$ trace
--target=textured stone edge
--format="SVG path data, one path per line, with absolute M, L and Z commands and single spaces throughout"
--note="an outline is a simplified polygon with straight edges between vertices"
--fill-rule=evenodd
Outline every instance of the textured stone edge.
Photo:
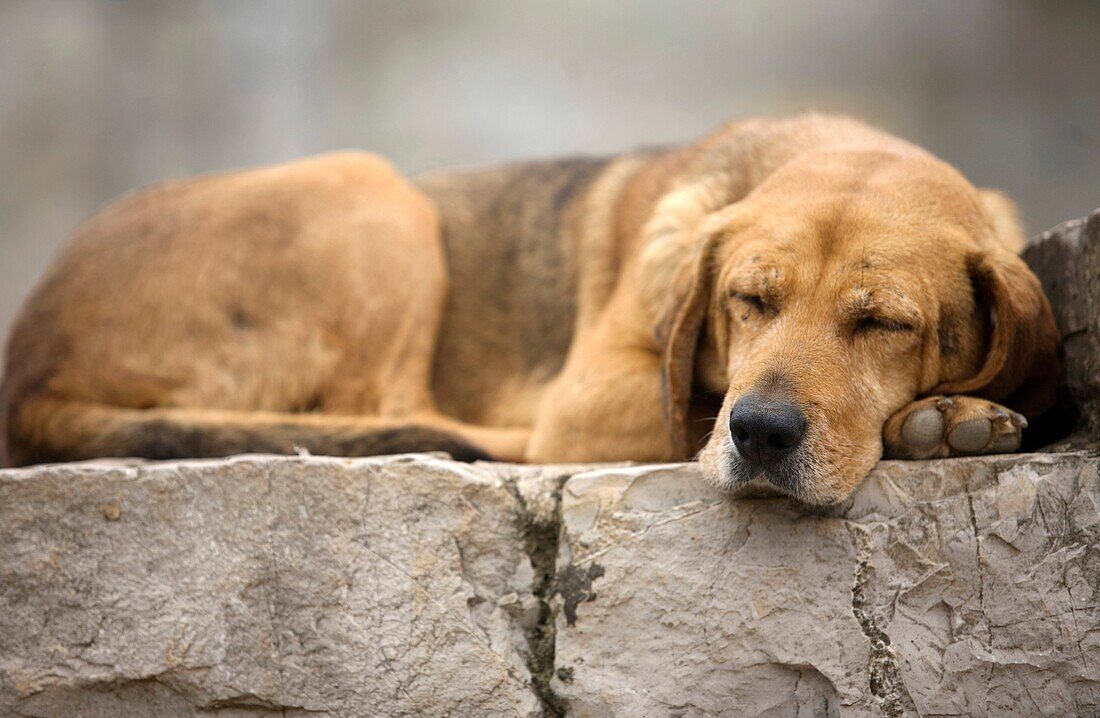
M 555 565 L 559 548 L 562 487 L 571 476 L 585 471 L 598 470 L 597 466 L 546 465 L 540 466 L 478 462 L 473 465 L 454 462 L 444 453 L 429 453 L 357 458 L 310 456 L 293 457 L 261 454 L 248 454 L 218 459 L 201 459 L 157 462 L 134 459 L 104 459 L 0 470 L 0 483 L 35 482 L 45 475 L 62 477 L 77 482 L 110 472 L 120 474 L 129 481 L 171 474 L 180 469 L 216 472 L 220 467 L 233 464 L 250 464 L 265 470 L 279 470 L 280 466 L 301 462 L 307 465 L 338 465 L 345 469 L 365 468 L 373 472 L 386 464 L 396 462 L 428 465 L 441 462 L 456 470 L 469 465 L 479 477 L 471 475 L 471 480 L 491 480 L 515 505 L 516 533 L 522 542 L 518 549 L 529 561 L 535 573 L 530 590 L 537 602 L 537 611 L 519 611 L 508 619 L 525 644 L 516 652 L 529 673 L 526 689 L 531 692 L 544 716 L 564 716 L 569 708 L 550 688 L 555 656 L 555 616 L 551 600 L 557 588 Z M 252 710 L 261 711 L 282 710 L 288 714 L 317 709 L 288 704 L 277 705 L 256 699 L 245 701 L 222 701 L 210 706 L 216 711 Z M 146 685 L 151 690 L 173 690 L 169 682 L 163 684 L 155 676 L 132 680 L 112 680 L 103 685 Z M 107 521 L 112 507 L 100 506 Z M 0 688 L 9 682 L 0 673 Z M 97 690 L 96 684 L 86 684 L 83 689 Z
M 874 544 L 865 525 L 883 524 L 899 517 L 915 504 L 966 497 L 975 536 L 979 533 L 973 505 L 974 495 L 996 487 L 999 475 L 1021 466 L 1051 467 L 1064 463 L 1080 465 L 1100 458 L 1100 450 L 1094 448 L 1052 452 L 1042 452 L 922 461 L 881 461 L 848 500 L 825 508 L 802 505 L 777 493 L 761 490 L 734 497 L 716 491 L 700 480 L 681 499 L 660 507 L 660 511 L 683 512 L 681 518 L 728 500 L 773 498 L 788 504 L 794 515 L 843 518 L 861 551 L 851 585 L 851 610 L 866 640 L 868 652 L 868 690 L 877 709 L 886 716 L 916 715 L 916 709 L 903 680 L 898 655 L 887 630 L 880 626 L 868 591 Z M 550 485 L 523 478 L 523 466 L 513 467 L 520 472 L 512 485 L 529 522 L 525 528 L 526 550 L 541 580 L 533 590 L 540 603 L 539 625 L 525 632 L 531 645 L 539 647 L 527 665 L 546 716 L 561 718 L 569 714 L 569 700 L 555 691 L 562 678 L 556 656 L 557 620 L 575 612 L 580 604 L 595 597 L 593 582 L 601 577 L 602 571 L 576 571 L 566 536 L 569 519 L 562 514 L 568 501 L 562 495 L 576 485 L 598 485 L 599 490 L 609 489 L 620 502 L 636 483 L 667 472 L 681 475 L 685 471 L 702 474 L 697 464 L 610 464 L 554 467 Z M 967 481 L 947 486 L 926 481 L 946 461 L 960 466 L 968 476 Z
M 830 507 L 808 507 L 779 496 L 775 499 L 791 522 L 804 518 L 836 518 L 846 525 L 857 554 L 850 581 L 851 614 L 859 626 L 868 656 L 865 687 L 868 701 L 848 707 L 857 715 L 909 716 L 919 714 L 906 684 L 900 655 L 881 605 L 875 584 L 876 529 L 906 518 L 911 508 L 960 501 L 975 542 L 977 572 L 980 586 L 984 560 L 981 546 L 984 530 L 974 508 L 999 490 L 1004 476 L 1030 470 L 1036 473 L 1036 485 L 1061 478 L 1057 470 L 1081 471 L 1090 481 L 1089 496 L 1095 495 L 1096 467 L 1100 454 L 1095 449 L 1047 453 L 1033 453 L 925 461 L 882 461 L 847 502 Z M 572 477 L 564 487 L 563 534 L 559 572 L 562 589 L 556 605 L 560 620 L 577 619 L 577 608 L 604 591 L 594 584 L 604 575 L 604 569 L 592 560 L 657 526 L 689 518 L 717 507 L 725 498 L 697 482 L 681 501 L 646 505 L 639 503 L 636 489 L 645 483 L 664 480 L 661 474 L 689 479 L 698 469 L 683 465 L 641 466 L 623 470 L 596 470 Z M 607 519 L 613 530 L 600 532 L 606 539 L 579 553 L 571 545 L 587 533 L 590 526 L 605 521 L 596 517 L 609 509 L 614 518 Z M 571 669 L 562 667 L 569 675 L 558 675 L 558 686 L 573 679 Z M 741 497 L 751 502 L 773 495 L 760 493 Z M 943 480 L 949 474 L 958 480 Z
M 555 692 L 557 620 L 587 598 L 596 575 L 579 575 L 563 557 L 568 519 L 563 514 L 563 494 L 571 486 L 583 491 L 584 485 L 615 494 L 614 501 L 620 500 L 639 480 L 651 481 L 660 476 L 682 477 L 684 472 L 697 473 L 701 470 L 694 464 L 645 465 L 631 464 L 532 466 L 505 464 L 481 464 L 517 502 L 523 548 L 536 574 L 531 589 L 538 603 L 536 620 L 514 618 L 528 648 L 521 653 L 531 678 L 529 689 L 535 694 L 545 716 L 560 717 L 569 714 L 567 699 Z M 901 515 L 913 504 L 935 498 L 969 496 L 996 482 L 997 475 L 1018 465 L 1075 463 L 1100 456 L 1095 450 L 1052 453 L 1036 453 L 912 462 L 881 461 L 849 500 L 831 507 L 819 508 L 798 505 L 781 497 L 797 515 L 841 517 L 853 523 L 880 522 Z M 865 546 L 852 584 L 852 611 L 871 649 L 871 676 L 880 684 L 869 688 L 886 716 L 911 713 L 889 637 L 866 604 L 864 575 L 869 568 L 870 546 L 867 537 L 857 537 Z M 75 475 L 122 469 L 137 475 L 188 466 L 215 467 L 225 462 L 288 462 L 295 458 L 247 455 L 227 459 L 172 462 L 99 461 L 0 471 L 0 481 L 33 481 L 41 471 L 62 469 Z M 652 510 L 690 512 L 731 498 L 711 489 L 702 482 L 686 482 L 688 490 Z M 971 475 L 967 482 L 949 486 L 925 481 L 941 462 L 954 462 Z M 359 459 L 302 457 L 297 461 L 375 465 L 381 460 L 438 461 L 441 455 L 408 455 Z M 770 496 L 765 492 L 742 497 L 751 499 Z
M 261 471 L 278 471 L 281 466 L 298 463 L 307 467 L 335 465 L 343 469 L 365 469 L 372 473 L 388 464 L 401 463 L 424 467 L 440 466 L 466 480 L 493 488 L 508 502 L 513 503 L 516 534 L 526 536 L 532 527 L 546 522 L 547 509 L 552 523 L 555 509 L 554 488 L 563 484 L 568 475 L 557 476 L 543 467 L 484 464 L 476 466 L 452 461 L 447 454 L 431 453 L 355 458 L 250 454 L 224 458 L 155 462 L 132 459 L 106 459 L 0 470 L 0 484 L 18 484 L 60 478 L 78 483 L 86 479 L 93 480 L 104 474 L 114 474 L 126 482 L 168 476 L 181 469 L 192 471 L 197 477 L 208 471 L 215 476 L 220 466 L 244 464 Z M 152 698 L 176 695 L 172 682 L 180 672 L 173 669 L 147 676 L 115 678 L 104 681 L 84 681 L 61 687 L 61 692 L 70 694 L 69 700 L 78 700 L 79 691 L 89 691 L 93 694 L 120 689 L 144 691 Z M 203 706 L 183 697 L 199 713 L 251 716 L 280 711 L 282 715 L 329 714 L 329 709 L 286 702 L 265 700 L 249 694 L 239 699 L 214 700 Z M 508 620 L 514 635 L 531 647 L 533 626 L 529 626 L 524 611 L 516 611 Z M 560 715 L 548 709 L 535 681 L 525 679 L 523 687 L 541 715 Z M 18 694 L 5 671 L 0 671 L 0 712 L 6 715 L 5 700 L 17 698 Z M 541 665 L 517 641 L 512 643 L 517 650 L 514 655 L 533 676 Z M 107 521 L 117 520 L 118 503 L 94 506 Z M 523 545 L 512 544 L 520 555 L 527 555 Z M 23 696 L 28 699 L 40 691 Z

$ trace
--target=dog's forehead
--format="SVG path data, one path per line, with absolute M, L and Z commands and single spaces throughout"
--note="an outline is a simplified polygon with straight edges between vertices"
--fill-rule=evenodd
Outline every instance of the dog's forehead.
M 968 243 L 970 232 L 967 225 L 938 214 L 899 211 L 896 207 L 868 202 L 862 198 L 847 204 L 835 203 L 827 206 L 805 207 L 787 214 L 773 213 L 763 214 L 749 227 L 733 234 L 733 249 L 742 248 L 751 250 L 751 256 L 770 255 L 778 256 L 861 257 L 870 253 L 882 258 L 895 256 L 901 259 L 935 251 L 944 244 L 959 245 Z
M 975 244 L 971 224 L 939 212 L 923 212 L 891 202 L 889 197 L 858 194 L 848 197 L 830 197 L 790 212 L 761 214 L 753 226 L 735 238 L 731 254 L 742 261 L 763 266 L 789 264 L 832 265 L 838 268 L 854 268 L 865 270 L 907 266 L 914 262 L 957 263 Z
M 750 291 L 777 297 L 811 297 L 823 305 L 843 305 L 855 309 L 860 302 L 903 304 L 928 301 L 935 294 L 941 300 L 962 288 L 969 291 L 966 279 L 966 243 L 945 230 L 943 234 L 924 235 L 918 232 L 870 232 L 860 235 L 835 236 L 827 239 L 795 233 L 785 236 L 758 237 L 735 248 L 723 273 L 733 291 Z
M 728 253 L 728 260 L 745 270 L 763 272 L 789 271 L 793 268 L 805 267 L 834 272 L 857 272 L 868 276 L 882 272 L 923 273 L 931 269 L 963 265 L 970 243 L 957 230 L 949 226 L 923 228 L 908 226 L 896 228 L 881 225 L 865 226 L 861 231 L 791 232 L 760 233 L 743 241 L 734 242 Z

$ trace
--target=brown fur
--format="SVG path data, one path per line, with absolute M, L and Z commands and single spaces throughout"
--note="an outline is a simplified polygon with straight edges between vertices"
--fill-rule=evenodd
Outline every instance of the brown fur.
M 898 435 L 887 421 L 930 393 L 973 394 L 1035 415 L 1051 403 L 1057 380 L 1058 335 L 1038 283 L 1014 253 L 1023 237 L 1010 202 L 999 194 L 975 189 L 955 171 L 916 147 L 847 118 L 811 115 L 784 120 L 751 120 L 728 125 L 692 146 L 593 160 L 530 163 L 490 169 L 433 173 L 411 185 L 375 156 L 350 153 L 166 185 L 120 201 L 81 227 L 28 302 L 10 340 L 2 402 L 6 461 L 18 463 L 107 455 L 190 456 L 253 450 L 360 454 L 439 447 L 473 458 L 481 449 L 497 458 L 540 462 L 684 459 L 698 451 L 709 478 L 728 489 L 758 480 L 739 463 L 725 426 L 733 403 L 745 391 L 781 394 L 797 403 L 810 420 L 791 491 L 806 501 L 829 502 L 845 496 Z M 723 396 L 715 430 L 696 420 L 716 396 Z

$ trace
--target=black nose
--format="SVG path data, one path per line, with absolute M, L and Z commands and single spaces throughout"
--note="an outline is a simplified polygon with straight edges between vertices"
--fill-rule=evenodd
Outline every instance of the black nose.
M 746 461 L 764 466 L 774 463 L 789 453 L 801 442 L 806 430 L 806 417 L 798 407 L 788 400 L 766 398 L 753 394 L 747 394 L 738 399 L 730 415 L 730 431 L 737 450 Z

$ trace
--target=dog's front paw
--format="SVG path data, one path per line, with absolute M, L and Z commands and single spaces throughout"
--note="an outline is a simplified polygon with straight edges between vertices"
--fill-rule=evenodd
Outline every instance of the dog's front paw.
M 884 454 L 886 458 L 913 459 L 1016 452 L 1020 445 L 1023 430 L 1027 425 L 1026 417 L 988 400 L 965 396 L 933 396 L 913 402 L 891 417 L 884 427 Z

